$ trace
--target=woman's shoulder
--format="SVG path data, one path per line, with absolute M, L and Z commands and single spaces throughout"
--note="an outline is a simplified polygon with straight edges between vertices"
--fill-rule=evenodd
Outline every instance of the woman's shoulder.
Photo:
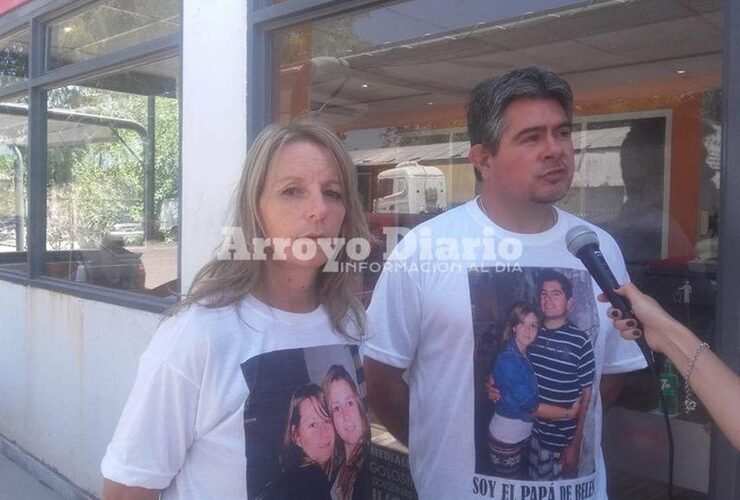
M 508 343 L 502 348 L 501 348 L 496 356 L 496 363 L 500 362 L 509 362 L 514 361 L 518 358 L 518 354 L 512 349 Z
M 167 335 L 188 338 L 202 339 L 209 334 L 219 332 L 238 324 L 239 314 L 237 306 L 221 307 L 217 308 L 199 304 L 193 304 L 184 309 L 164 318 L 158 330 L 156 335 Z
M 499 376 L 508 374 L 522 365 L 522 361 L 518 355 L 509 349 L 505 349 L 499 354 L 494 363 L 494 372 Z
M 325 473 L 319 466 L 312 464 L 306 464 L 285 471 L 283 479 L 287 482 L 289 490 L 298 495 L 289 496 L 289 498 L 303 498 L 312 500 L 319 499 L 330 498 L 331 485 Z
M 331 497 L 331 487 L 324 471 L 318 466 L 311 464 L 300 466 L 290 467 L 281 471 L 277 478 L 268 485 L 265 490 L 259 498 L 259 500 L 282 500 L 296 498 L 302 498 L 308 500 L 329 500 Z
M 168 317 L 164 318 L 143 355 L 142 363 L 166 363 L 174 365 L 191 364 L 198 364 L 210 355 L 210 351 L 219 350 L 219 345 L 232 343 L 243 334 L 245 326 L 239 319 L 239 314 L 236 307 L 221 308 L 210 308 L 200 305 L 192 305 Z

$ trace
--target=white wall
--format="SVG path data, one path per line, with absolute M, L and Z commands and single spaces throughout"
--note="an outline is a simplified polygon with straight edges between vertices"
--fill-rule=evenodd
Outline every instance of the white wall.
M 183 122 L 182 139 L 183 177 L 182 196 L 183 200 L 182 263 L 183 290 L 187 289 L 195 273 L 211 256 L 214 250 L 220 243 L 220 228 L 225 222 L 224 213 L 237 183 L 246 154 L 246 67 L 247 63 L 246 32 L 246 0 L 183 0 Z
M 82 488 L 98 494 L 101 481 L 99 464 L 131 386 L 139 355 L 148 343 L 159 321 L 158 315 L 76 298 L 50 291 L 0 282 L 0 309 L 3 315 L 0 336 L 0 432 L 34 457 L 44 462 Z
M 84 489 L 100 495 L 99 464 L 132 384 L 138 359 L 157 327 L 158 315 L 77 298 L 62 294 L 0 281 L 0 433 Z M 246 150 L 246 2 L 242 0 L 183 0 L 182 224 L 181 231 L 183 289 L 187 289 L 195 272 L 207 260 L 220 241 L 220 227 L 224 221 L 224 212 L 239 177 Z

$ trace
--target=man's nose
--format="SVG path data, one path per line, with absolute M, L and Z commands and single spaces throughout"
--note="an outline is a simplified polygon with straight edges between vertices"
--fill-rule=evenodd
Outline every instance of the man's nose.
M 563 155 L 565 150 L 565 139 L 558 137 L 557 133 L 551 133 L 546 135 L 546 156 L 551 157 L 559 157 Z

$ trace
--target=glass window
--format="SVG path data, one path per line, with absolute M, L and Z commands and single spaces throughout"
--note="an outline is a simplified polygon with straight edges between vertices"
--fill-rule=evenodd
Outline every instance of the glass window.
M 0 103 L 0 269 L 25 273 L 27 269 L 27 206 L 28 150 L 27 118 L 28 108 L 26 99 L 20 98 Z
M 630 2 L 597 2 L 545 12 L 524 12 L 525 5 L 514 2 L 412 0 L 274 31 L 273 110 L 275 119 L 283 122 L 310 112 L 332 125 L 341 134 L 359 169 L 361 194 L 372 228 L 379 234 L 382 226 L 410 226 L 474 198 L 478 190 L 468 156 L 465 105 L 469 91 L 482 80 L 528 65 L 546 66 L 565 76 L 575 91 L 576 174 L 571 191 L 559 206 L 608 229 L 621 246 L 633 280 L 711 345 L 714 334 L 719 193 L 721 100 L 722 6 L 720 1 L 637 0 Z M 611 411 L 604 430 L 611 499 L 648 498 L 649 492 L 660 491 L 667 470 L 665 441 L 654 384 L 646 373 L 631 374 L 618 407 Z M 709 436 L 702 427 L 710 422 L 703 408 L 690 415 L 674 415 L 677 449 L 676 484 L 693 498 L 705 498 L 708 489 Z M 367 276 L 366 291 L 372 290 L 375 276 Z M 416 165 L 427 168 L 421 177 L 415 171 Z M 677 402 L 684 396 L 678 388 L 673 396 Z M 671 371 L 661 359 L 664 372 Z
M 48 47 L 46 69 L 50 70 L 115 51 L 166 35 L 177 33 L 180 28 L 180 9 L 178 0 L 162 0 L 155 2 L 144 0 L 110 0 L 97 3 L 50 23 L 47 29 Z
M 48 167 L 46 276 L 162 296 L 179 293 L 177 265 L 178 233 L 179 124 L 178 91 L 179 59 L 174 58 L 54 89 L 47 94 L 47 161 Z
M 24 29 L 4 37 L 0 37 L 0 86 L 4 86 L 10 84 L 26 80 L 28 77 L 29 45 L 30 37 L 28 29 Z

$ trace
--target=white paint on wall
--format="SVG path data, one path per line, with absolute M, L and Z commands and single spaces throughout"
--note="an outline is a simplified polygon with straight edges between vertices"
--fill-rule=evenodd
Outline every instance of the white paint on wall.
M 159 322 L 158 315 L 82 299 L 41 289 L 0 282 L 0 294 L 2 298 L 3 324 L 0 337 L 0 397 L 0 430 L 5 437 L 85 490 L 99 494 L 101 480 L 99 465 L 133 382 L 139 357 L 150 340 Z
M 0 281 L 0 434 L 83 489 L 100 496 L 101 479 L 99 465 L 134 380 L 138 359 L 159 325 L 159 315 L 78 298 L 63 294 Z M 226 208 L 239 178 L 246 151 L 246 2 L 230 0 L 183 0 L 182 158 L 182 217 L 181 230 L 183 290 L 187 290 L 194 274 L 208 260 L 219 241 Z
M 220 242 L 220 227 L 226 224 L 225 213 L 240 175 L 246 152 L 246 81 L 247 63 L 246 30 L 247 2 L 230 0 L 183 0 L 183 8 L 182 157 L 182 212 L 183 226 L 181 242 L 182 248 L 182 289 L 187 290 L 195 273 L 209 259 Z

